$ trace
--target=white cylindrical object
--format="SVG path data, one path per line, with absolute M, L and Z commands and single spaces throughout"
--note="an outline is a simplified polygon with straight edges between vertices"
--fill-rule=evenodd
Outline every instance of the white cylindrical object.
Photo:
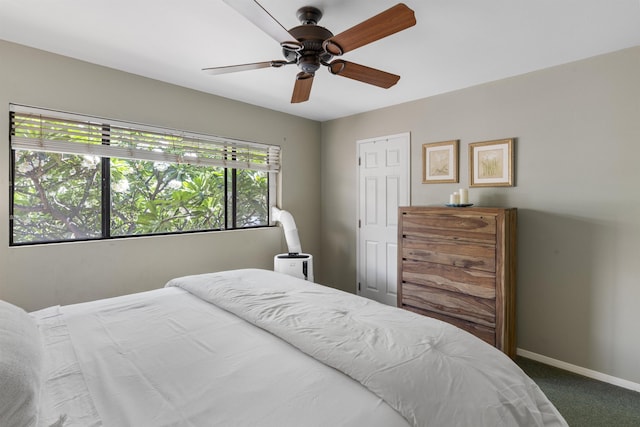
M 460 197 L 458 193 L 456 192 L 455 192 L 452 194 L 453 198 L 453 204 L 457 205 L 460 204 Z
M 295 222 L 292 215 L 287 211 L 278 209 L 277 207 L 272 207 L 272 214 L 273 220 L 282 224 L 284 231 L 285 239 L 287 243 L 289 253 L 301 253 L 302 251 L 301 245 Z
M 468 190 L 463 188 L 460 188 L 458 194 L 459 192 L 459 203 L 462 204 L 467 204 L 469 203 L 468 194 Z

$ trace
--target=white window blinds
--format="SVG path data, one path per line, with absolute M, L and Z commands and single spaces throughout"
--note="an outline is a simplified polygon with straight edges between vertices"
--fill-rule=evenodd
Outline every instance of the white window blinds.
M 219 137 L 148 126 L 30 107 L 11 105 L 11 148 L 15 150 L 23 150 L 92 155 L 106 157 L 212 166 L 273 172 L 280 171 L 280 147 Z

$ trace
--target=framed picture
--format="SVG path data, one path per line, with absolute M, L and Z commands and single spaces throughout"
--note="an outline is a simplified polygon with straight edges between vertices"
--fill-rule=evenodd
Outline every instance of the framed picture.
M 514 169 L 513 158 L 513 151 L 514 139 L 504 139 L 502 140 L 497 140 L 473 143 L 469 143 L 470 187 L 478 187 L 513 186 Z
M 452 140 L 441 142 L 423 144 L 422 149 L 423 173 L 423 183 L 455 183 L 459 182 L 458 167 L 458 150 L 459 140 Z

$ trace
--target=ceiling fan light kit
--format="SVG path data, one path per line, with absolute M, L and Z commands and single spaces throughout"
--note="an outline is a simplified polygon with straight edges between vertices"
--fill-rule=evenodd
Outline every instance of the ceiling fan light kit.
M 332 32 L 325 28 L 317 25 L 322 16 L 322 11 L 312 6 L 306 6 L 298 9 L 297 16 L 302 25 L 287 30 L 265 9 L 256 0 L 223 0 L 229 5 L 270 36 L 280 43 L 285 60 L 276 60 L 247 64 L 206 68 L 202 70 L 208 73 L 214 75 L 295 64 L 301 71 L 297 74 L 291 101 L 293 103 L 306 102 L 309 98 L 315 72 L 322 66 L 326 66 L 330 73 L 384 88 L 388 88 L 396 84 L 400 76 L 341 59 L 332 60 L 334 56 L 338 56 L 408 28 L 416 24 L 414 11 L 400 3 L 334 36 Z

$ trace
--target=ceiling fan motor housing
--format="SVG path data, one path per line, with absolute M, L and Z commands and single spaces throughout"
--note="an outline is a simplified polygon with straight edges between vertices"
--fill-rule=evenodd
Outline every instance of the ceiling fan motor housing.
M 313 75 L 321 65 L 326 65 L 332 59 L 333 55 L 325 51 L 323 47 L 323 42 L 333 36 L 332 32 L 325 28 L 317 25 L 317 23 L 322 16 L 322 12 L 318 9 L 313 7 L 308 6 L 299 9 L 297 15 L 302 24 L 289 30 L 289 33 L 297 39 L 304 47 L 298 51 L 294 51 L 285 47 L 283 49 L 283 54 L 286 60 L 291 62 L 295 62 L 302 71 Z

